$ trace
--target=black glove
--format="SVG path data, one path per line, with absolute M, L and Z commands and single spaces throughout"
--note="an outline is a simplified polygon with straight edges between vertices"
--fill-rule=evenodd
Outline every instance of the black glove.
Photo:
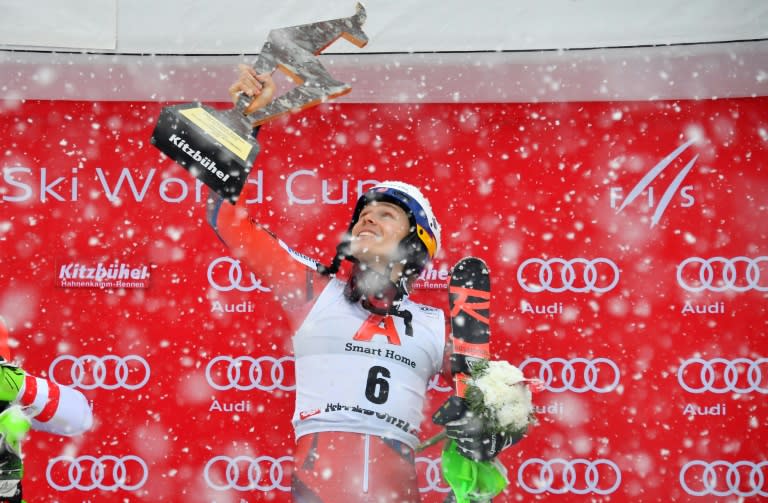
M 455 441 L 459 453 L 466 457 L 475 461 L 488 461 L 493 459 L 504 449 L 519 441 L 523 437 L 519 436 L 514 437 L 503 433 L 486 433 L 487 428 L 484 419 L 470 412 L 464 399 L 454 395 L 449 398 L 433 415 L 433 422 L 438 425 L 445 426 L 447 436 Z

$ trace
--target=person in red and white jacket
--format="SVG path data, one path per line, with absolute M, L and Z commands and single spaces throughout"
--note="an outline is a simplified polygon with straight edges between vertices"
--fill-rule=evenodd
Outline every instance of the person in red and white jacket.
M 13 405 L 19 405 L 30 420 L 32 429 L 65 436 L 72 436 L 79 435 L 89 430 L 92 426 L 93 418 L 91 409 L 84 395 L 79 391 L 68 386 L 63 386 L 49 380 L 27 374 L 22 369 L 7 362 L 1 362 L 3 379 L 8 379 L 8 375 L 23 376 L 23 382 L 16 396 L 8 404 Z
M 330 264 L 325 265 L 290 248 L 249 214 L 247 189 L 233 206 L 211 192 L 206 218 L 235 258 L 241 260 L 281 300 L 295 331 L 292 340 L 295 359 L 296 393 L 293 424 L 297 442 L 292 479 L 293 501 L 318 503 L 395 501 L 416 503 L 420 498 L 415 463 L 415 454 L 429 379 L 445 369 L 445 320 L 443 310 L 409 300 L 409 287 L 440 248 L 440 226 L 427 199 L 417 187 L 400 181 L 388 181 L 375 185 L 359 198 L 346 231 Z M 240 92 L 255 99 L 248 112 L 266 104 L 274 93 L 274 83 L 269 74 L 257 75 L 253 69 L 241 64 L 240 78 L 228 89 L 235 100 Z M 456 428 L 459 452 L 475 459 L 491 459 L 509 443 L 488 441 L 478 430 Z M 344 262 L 353 264 L 347 278 L 341 268 Z
M 0 317 L 0 502 L 22 503 L 23 460 L 21 455 L 20 444 L 29 429 L 67 436 L 79 435 L 89 430 L 93 423 L 92 411 L 86 398 L 80 391 L 70 387 L 60 385 L 52 381 L 31 375 L 10 361 L 10 353 L 7 343 L 8 336 L 4 321 Z

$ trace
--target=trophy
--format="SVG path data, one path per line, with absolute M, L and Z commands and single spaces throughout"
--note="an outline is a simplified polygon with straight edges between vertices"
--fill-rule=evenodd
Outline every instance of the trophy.
M 351 17 L 271 30 L 254 66 L 257 74 L 272 73 L 279 68 L 297 85 L 264 107 L 246 117 L 245 110 L 253 99 L 241 93 L 232 109 L 218 110 L 198 102 L 167 106 L 162 109 L 151 138 L 151 143 L 232 204 L 236 202 L 259 151 L 259 145 L 253 132 L 254 128 L 286 113 L 300 111 L 350 92 L 352 86 L 334 79 L 321 64 L 316 56 L 342 36 L 360 48 L 369 40 L 361 28 L 367 16 L 364 7 L 358 3 L 355 14 Z

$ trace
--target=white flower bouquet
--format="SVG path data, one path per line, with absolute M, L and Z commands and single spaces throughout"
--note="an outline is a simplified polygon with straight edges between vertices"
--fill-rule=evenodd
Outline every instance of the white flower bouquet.
M 536 420 L 532 402 L 532 394 L 543 389 L 541 381 L 537 379 L 527 379 L 518 368 L 505 361 L 477 360 L 470 365 L 471 371 L 464 383 L 464 398 L 469 412 L 483 419 L 486 434 L 506 433 L 513 438 L 520 438 Z M 416 450 L 420 451 L 446 438 L 446 432 L 444 431 L 418 445 Z
M 520 437 L 527 431 L 528 427 L 536 421 L 532 401 L 532 391 L 538 391 L 542 388 L 539 380 L 526 378 L 518 368 L 503 360 L 497 361 L 481 360 L 471 365 L 471 374 L 466 381 L 465 400 L 470 411 L 484 420 L 487 433 L 505 433 L 513 437 Z
M 470 364 L 470 373 L 462 384 L 464 401 L 452 396 L 435 415 L 443 415 L 438 424 L 446 424 L 446 430 L 418 446 L 419 451 L 447 437 L 447 431 L 453 423 L 445 416 L 461 420 L 465 417 L 482 424 L 482 437 L 502 437 L 504 443 L 497 452 L 519 440 L 536 420 L 532 402 L 532 393 L 543 389 L 542 383 L 534 379 L 526 379 L 518 368 L 505 361 L 478 360 Z M 506 469 L 495 457 L 487 461 L 476 461 L 463 455 L 457 446 L 457 440 L 450 439 L 444 445 L 441 459 L 443 476 L 452 489 L 456 502 L 463 503 L 478 500 L 486 501 L 501 493 L 508 484 Z

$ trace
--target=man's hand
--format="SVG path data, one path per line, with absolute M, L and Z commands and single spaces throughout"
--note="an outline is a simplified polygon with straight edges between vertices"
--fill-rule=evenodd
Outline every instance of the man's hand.
M 237 102 L 239 95 L 244 94 L 253 99 L 243 112 L 247 115 L 250 114 L 270 103 L 273 99 L 276 86 L 272 78 L 270 73 L 257 74 L 254 68 L 244 64 L 238 65 L 239 73 L 239 78 L 230 86 L 228 90 L 233 102 Z
M 433 423 L 446 427 L 446 433 L 449 438 L 455 440 L 458 452 L 464 456 L 475 461 L 488 461 L 493 459 L 504 449 L 519 441 L 521 437 L 512 437 L 503 433 L 486 433 L 487 428 L 483 419 L 477 416 L 469 410 L 463 398 L 453 395 L 433 414 Z

